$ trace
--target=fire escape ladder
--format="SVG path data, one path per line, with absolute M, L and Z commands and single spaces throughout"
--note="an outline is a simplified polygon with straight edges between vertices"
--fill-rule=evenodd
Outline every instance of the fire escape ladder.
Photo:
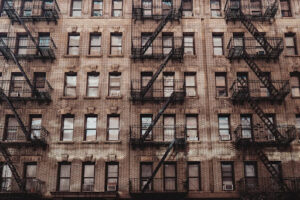
M 142 193 L 144 193 L 147 189 L 149 186 L 149 185 L 152 181 L 160 168 L 164 162 L 170 152 L 173 148 L 177 141 L 177 139 L 174 139 L 170 144 L 167 149 L 165 153 L 154 170 L 151 176 L 147 181 L 145 185 L 144 185 L 142 189 Z
M 21 191 L 25 191 L 25 186 L 24 181 L 23 181 L 18 173 L 16 168 L 13 163 L 11 159 L 11 156 L 5 147 L 3 147 L 0 143 L 0 150 L 6 161 L 6 163 L 9 167 L 17 183 L 19 188 Z
M 269 91 L 271 96 L 275 98 L 280 96 L 279 92 L 274 86 L 271 81 L 269 77 L 263 75 L 263 73 L 254 61 L 253 61 L 245 50 L 242 50 L 242 54 L 241 55 L 245 61 L 251 69 L 256 75 L 263 84 L 268 90 Z
M 163 70 L 166 66 L 169 60 L 170 60 L 174 53 L 174 48 L 172 48 L 172 49 L 169 53 L 165 58 L 163 61 L 163 62 L 155 73 L 152 77 L 147 84 L 145 88 L 142 89 L 141 94 L 141 98 L 143 98 L 152 86 L 157 78 L 158 78 L 159 75 Z
M 264 14 L 264 18 L 271 18 L 275 17 L 276 14 L 278 10 L 279 6 L 278 1 L 276 0 L 271 6 L 267 7 L 267 8 Z
M 278 171 L 277 171 L 269 160 L 265 153 L 261 150 L 262 149 L 257 148 L 255 150 L 258 155 L 260 159 L 263 163 L 266 168 L 271 175 L 273 179 L 277 182 L 279 186 L 281 191 L 284 192 L 289 192 L 291 191 L 289 187 L 284 183 Z
M 9 18 L 13 20 L 14 19 L 21 25 L 22 25 L 26 32 L 28 36 L 29 36 L 36 48 L 39 52 L 42 56 L 43 55 L 43 51 L 42 50 L 39 46 L 38 42 L 36 41 L 28 27 L 22 19 L 14 8 L 13 5 L 9 5 L 6 0 L 4 3 L 4 9 L 5 11 L 9 17 Z
M 172 15 L 174 14 L 174 10 L 172 9 L 170 9 L 169 13 L 165 16 L 158 26 L 152 34 L 148 40 L 142 48 L 140 53 L 142 54 L 140 55 L 144 55 L 147 50 L 151 45 L 155 39 L 162 30 L 167 23 L 168 21 L 172 19 Z
M 168 107 L 170 103 L 172 103 L 175 98 L 175 93 L 174 91 L 165 103 L 162 108 L 161 108 L 156 116 L 149 126 L 146 131 L 143 135 L 141 139 L 141 142 L 144 142 L 147 137 L 150 133 L 155 125 L 158 121 L 161 116 L 167 108 Z
M 23 122 L 20 117 L 11 101 L 9 99 L 4 92 L 3 89 L 0 88 L 0 94 L 1 98 L 2 98 L 7 102 L 15 117 L 25 136 L 28 141 L 31 141 L 31 139 L 30 135 L 25 126 Z

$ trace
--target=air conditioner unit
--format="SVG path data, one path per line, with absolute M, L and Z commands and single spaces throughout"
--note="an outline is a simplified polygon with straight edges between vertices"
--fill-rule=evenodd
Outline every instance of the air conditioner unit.
M 224 185 L 223 186 L 223 190 L 226 191 L 233 191 L 234 188 L 232 184 L 226 184 Z
M 220 135 L 221 141 L 229 141 L 231 139 L 229 134 L 227 135 Z
M 268 136 L 268 140 L 275 141 L 275 138 L 273 134 L 269 133 Z
M 117 185 L 115 184 L 110 184 L 108 185 L 107 186 L 107 191 L 116 191 L 117 189 Z

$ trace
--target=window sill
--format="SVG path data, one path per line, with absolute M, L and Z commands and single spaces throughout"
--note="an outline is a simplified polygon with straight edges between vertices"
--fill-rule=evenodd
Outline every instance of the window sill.
M 86 55 L 87 58 L 102 58 L 103 57 L 102 53 L 101 55 Z
M 58 141 L 57 144 L 74 144 L 76 142 L 72 141 Z
M 122 94 L 121 96 L 106 96 L 106 99 L 123 99 L 123 98 Z
M 187 143 L 200 143 L 199 138 L 196 140 L 187 140 Z
M 197 96 L 186 96 L 186 99 L 199 99 L 199 98 L 198 94 Z
M 216 99 L 225 100 L 229 100 L 231 98 L 227 96 L 225 97 L 215 97 Z
M 211 15 L 211 19 L 224 19 L 224 17 L 220 16 L 222 17 L 212 17 Z
M 66 96 L 62 96 L 61 99 L 70 100 L 75 100 L 79 98 L 77 96 L 73 97 Z
M 300 55 L 283 55 L 286 57 L 300 57 Z
M 213 55 L 213 57 L 218 58 L 225 58 L 225 55 Z
M 120 144 L 123 142 L 121 140 L 118 140 L 114 141 L 105 141 L 104 144 Z
M 195 55 L 190 55 L 186 54 L 185 56 L 184 54 L 184 58 L 197 58 L 197 55 L 193 54 Z
M 70 55 L 66 54 L 62 57 L 67 58 L 80 58 L 80 55 Z
M 83 99 L 90 100 L 97 100 L 102 98 L 100 97 L 92 97 L 84 96 Z
M 104 19 L 106 17 L 103 15 L 101 16 L 91 16 L 88 18 L 93 19 Z
M 119 55 L 115 55 L 109 54 L 108 57 L 124 57 L 124 55 L 123 54 Z
M 300 99 L 300 96 L 291 96 L 292 99 Z
M 99 141 L 83 141 L 80 143 L 85 144 L 99 144 Z

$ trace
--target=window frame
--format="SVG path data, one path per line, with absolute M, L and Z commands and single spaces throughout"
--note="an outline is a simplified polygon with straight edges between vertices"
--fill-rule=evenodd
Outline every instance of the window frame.
M 210 12 L 211 10 L 210 14 L 211 12 L 211 17 L 214 18 L 218 18 L 222 17 L 222 9 L 221 0 L 210 0 Z M 219 8 L 217 9 L 212 8 L 212 1 L 218 1 L 219 3 Z M 214 17 L 213 12 L 217 12 L 215 13 L 219 12 L 219 16 L 215 16 Z
M 82 15 L 83 1 L 81 0 L 72 0 L 71 5 L 70 13 L 70 17 L 76 17 L 81 17 Z M 76 8 L 75 10 L 74 6 L 74 2 L 77 2 L 75 1 L 81 2 L 81 8 L 79 9 Z M 80 11 L 80 15 L 78 16 L 75 15 L 75 16 L 74 15 L 74 11 L 77 12 L 75 11 Z
M 105 191 L 110 191 L 106 189 L 108 189 L 108 180 L 111 179 L 117 179 L 116 184 L 116 191 L 118 191 L 119 187 L 119 163 L 117 162 L 106 162 L 105 175 Z M 108 177 L 109 173 L 108 175 L 109 166 L 113 165 L 112 166 L 116 165 L 118 170 L 117 175 L 117 177 Z
M 192 33 L 185 33 L 183 34 L 183 38 L 184 54 L 187 55 L 195 55 L 195 37 L 194 35 L 196 34 Z M 186 42 L 188 43 L 186 45 L 185 41 L 186 37 L 191 37 L 193 41 L 192 40 L 192 44 L 192 46 L 187 45 L 189 44 L 191 44 L 191 43 Z M 186 49 L 192 49 L 192 53 L 190 54 L 186 52 Z
M 290 73 L 290 80 L 291 90 L 291 94 L 292 98 L 300 98 L 300 73 L 296 73 L 298 72 L 294 73 Z M 296 80 L 294 81 L 297 82 L 297 85 L 294 85 L 294 83 L 293 79 L 298 79 Z
M 118 114 L 111 114 L 107 115 L 107 135 L 106 140 L 109 141 L 119 141 L 120 139 L 120 128 L 121 124 L 120 119 L 120 115 Z M 111 116 L 113 118 L 118 118 L 118 128 L 110 128 L 110 120 Z M 118 130 L 118 138 L 117 140 L 113 139 L 110 139 L 110 130 Z
M 95 167 L 95 163 L 91 162 L 86 162 L 82 163 L 82 176 L 81 181 L 82 179 L 81 184 L 81 191 L 84 192 L 92 192 L 94 191 L 95 181 L 95 171 L 96 173 Z M 94 176 L 92 177 L 85 177 L 85 171 L 86 171 L 85 167 L 88 166 L 89 166 L 89 165 L 94 167 Z M 93 186 L 91 190 L 85 190 L 84 187 L 85 179 L 93 179 Z
M 182 0 L 182 4 L 185 4 L 183 3 L 187 2 L 191 4 L 191 9 L 185 9 L 183 5 L 182 8 L 182 16 L 185 17 L 193 17 L 193 0 Z M 192 15 L 187 15 L 183 14 L 186 12 L 190 12 L 191 14 Z
M 287 49 L 286 51 L 287 55 L 292 55 L 290 56 L 298 55 L 297 41 L 296 34 L 294 33 L 286 33 L 285 36 L 285 48 Z M 293 40 L 293 46 L 288 46 L 286 40 L 287 42 L 287 38 L 292 38 Z M 293 49 L 293 54 L 289 54 L 289 51 L 287 51 L 291 49 Z
M 235 190 L 235 177 L 234 162 L 232 161 L 221 161 L 221 173 L 222 187 L 222 191 L 227 191 L 225 190 L 224 189 L 224 178 L 231 178 L 232 184 L 233 186 L 233 190 Z M 231 165 L 231 176 L 225 176 L 224 173 L 223 169 L 223 165 Z
M 61 141 L 71 141 L 69 142 L 73 141 L 74 137 L 74 127 L 75 115 L 69 114 L 64 114 L 66 115 L 62 115 L 61 130 L 60 142 Z M 72 118 L 73 120 L 73 129 L 66 129 L 64 128 L 65 124 L 65 119 L 67 118 Z M 65 137 L 64 138 L 65 134 L 65 130 L 72 130 L 72 139 L 70 140 L 66 140 L 64 139 Z
M 224 98 L 228 97 L 228 88 L 227 73 L 225 72 L 216 72 L 215 75 L 215 81 L 216 93 L 216 97 L 219 98 Z M 224 77 L 225 81 L 225 85 L 223 86 L 218 86 L 217 83 L 217 77 Z M 222 89 L 226 92 L 225 93 L 224 95 L 220 95 L 220 93 Z
M 100 73 L 98 72 L 88 72 L 87 75 L 87 81 L 86 92 L 86 96 L 90 98 L 96 98 L 100 96 L 99 88 L 100 82 Z M 89 83 L 89 78 L 92 77 L 98 77 L 98 85 L 96 86 L 90 86 Z M 88 95 L 90 94 L 89 89 L 97 89 L 97 95 L 95 96 Z
M 28 185 L 26 184 L 30 183 L 29 180 L 33 180 L 35 179 L 36 181 L 37 177 L 37 173 L 38 169 L 37 162 L 26 162 L 28 163 L 24 163 L 24 171 L 23 175 L 25 182 L 25 187 L 28 192 L 28 189 L 30 190 L 31 188 L 27 188 Z M 28 166 L 35 166 L 35 176 L 33 177 L 27 177 L 27 172 Z
M 224 34 L 222 33 L 214 33 L 212 34 L 213 50 L 213 55 L 216 56 L 223 56 L 224 54 Z M 219 39 L 217 38 L 221 39 L 221 46 L 216 45 L 214 39 Z M 221 49 L 222 51 L 222 53 L 221 54 L 217 54 L 216 51 L 216 49 Z
M 188 172 L 188 190 L 191 191 L 201 191 L 201 163 L 199 162 L 188 162 L 188 168 L 187 166 Z M 189 166 L 191 166 L 192 165 L 197 165 L 198 169 L 198 176 L 190 176 L 189 171 Z M 194 190 L 191 190 L 190 187 L 190 183 L 189 185 L 190 181 L 189 183 L 190 178 L 194 179 L 198 179 L 198 185 L 199 185 L 198 189 Z
M 178 188 L 177 183 L 177 163 L 175 162 L 164 162 L 163 165 L 163 187 L 164 191 L 177 191 Z M 170 165 L 174 166 L 175 170 L 175 176 L 166 177 L 166 165 Z M 166 190 L 166 180 L 169 179 L 174 180 L 175 184 L 175 189 L 173 190 Z
M 184 75 L 184 85 L 185 89 L 186 97 L 191 97 L 189 98 L 196 97 L 198 96 L 197 89 L 197 73 L 195 72 L 185 72 Z M 194 86 L 188 86 L 187 84 L 187 80 L 186 78 L 188 77 L 193 77 L 194 81 Z M 187 90 L 189 89 L 193 89 L 195 91 L 195 95 L 194 96 L 188 95 L 188 94 Z
M 36 139 L 42 139 L 42 122 L 43 122 L 42 118 L 42 114 L 34 114 L 29 116 L 30 120 L 29 128 L 31 137 L 33 140 L 34 136 L 33 138 L 33 133 L 34 131 L 38 131 L 39 132 L 39 136 L 35 136 L 38 138 Z M 41 121 L 40 127 L 34 128 L 33 127 L 32 120 L 35 119 L 40 119 Z
M 280 0 L 280 4 L 281 12 L 282 17 L 292 17 L 292 8 L 291 7 L 290 0 Z M 283 7 L 281 3 L 282 3 L 282 1 L 286 2 L 288 6 L 288 10 L 281 9 L 283 8 Z M 287 13 L 287 15 L 285 14 L 282 13 Z
M 241 114 L 240 117 L 241 126 L 242 136 L 243 139 L 252 139 L 253 137 L 253 118 L 252 114 Z M 249 118 L 250 120 L 250 124 L 246 126 L 250 126 L 251 127 L 247 127 L 243 126 L 242 122 L 242 118 Z M 244 137 L 243 131 L 250 131 L 251 137 L 249 138 Z
M 124 4 L 123 0 L 113 0 L 112 3 L 112 17 L 123 17 L 123 11 L 124 5 L 123 4 Z M 122 2 L 122 7 L 121 9 L 117 9 L 115 8 L 115 4 L 114 3 L 116 2 Z M 119 16 L 115 15 L 115 11 L 122 11 L 120 12 L 121 14 Z
M 96 114 L 88 114 L 86 115 L 85 116 L 85 125 L 84 129 L 85 127 L 84 134 L 84 141 L 96 141 L 97 139 L 97 133 L 98 119 L 98 115 Z M 87 125 L 88 119 L 89 118 L 96 118 L 96 127 L 94 128 L 88 128 L 88 123 Z M 87 140 L 87 134 L 89 130 L 91 130 L 95 131 L 95 134 L 94 139 L 90 140 Z
M 143 173 L 142 166 L 144 165 L 151 166 L 151 173 L 153 173 L 153 162 L 141 162 L 140 165 L 140 190 L 142 190 L 144 186 L 143 183 L 144 181 L 148 181 L 148 179 L 152 176 L 147 177 L 145 176 L 144 178 Z M 149 188 L 146 190 L 151 191 L 153 190 L 153 181 L 151 181 L 149 185 Z
M 163 33 L 162 34 L 162 52 L 164 56 L 168 55 L 171 50 L 172 52 L 172 50 L 174 47 L 174 33 L 169 32 L 165 32 Z M 171 38 L 172 39 L 172 43 L 171 45 L 165 44 L 165 41 L 169 41 L 167 40 Z M 166 54 L 165 50 L 169 50 L 168 51 Z
M 67 51 L 67 55 L 74 56 L 79 56 L 80 54 L 80 33 L 69 33 L 68 36 L 68 42 Z M 71 45 L 71 37 L 75 36 L 73 37 L 77 36 L 78 38 L 79 36 L 78 45 Z M 71 51 L 69 50 L 73 48 L 76 48 L 78 52 L 78 54 L 70 54 Z
M 100 33 L 90 33 L 89 49 L 89 55 L 93 55 L 98 56 L 96 55 L 100 56 L 102 53 L 102 34 Z M 99 38 L 100 44 L 94 45 L 92 43 L 92 37 L 95 37 L 93 36 L 98 36 Z M 94 53 L 91 52 L 95 52 L 91 50 L 94 48 L 99 48 L 99 50 L 96 54 Z
M 66 97 L 76 97 L 77 95 L 77 73 L 75 72 L 66 72 L 65 75 L 64 88 L 64 92 L 63 96 Z M 76 78 L 76 82 L 75 86 L 72 86 L 68 85 L 67 81 L 67 77 L 69 76 L 73 77 L 74 75 Z M 66 95 L 66 91 L 69 89 L 75 90 L 75 95 L 73 96 Z
M 110 55 L 115 56 L 119 56 L 123 55 L 123 33 L 121 32 L 117 32 L 119 33 L 111 33 L 110 38 Z M 113 37 L 121 37 L 121 44 L 119 45 L 113 45 Z M 120 53 L 118 54 L 113 54 L 113 48 L 121 48 Z
M 12 191 L 13 187 L 13 180 L 14 180 L 12 172 L 10 168 L 9 169 L 9 165 L 5 164 L 5 162 L 0 162 L 0 189 L 1 193 L 3 190 L 3 192 L 8 191 Z M 8 171 L 8 174 L 4 174 L 3 170 L 4 170 L 5 167 Z M 5 190 L 5 186 L 9 186 L 9 188 L 6 188 Z M 11 176 L 8 176 L 9 175 Z
M 218 114 L 218 131 L 220 139 L 220 141 L 230 141 L 232 137 L 231 134 L 230 119 L 230 114 Z M 220 128 L 220 118 L 225 118 L 226 117 L 228 122 L 227 126 L 228 124 L 228 128 Z M 223 131 L 228 131 L 229 138 L 228 140 L 224 140 L 222 139 L 222 135 L 225 135 L 220 133 Z
M 58 163 L 58 169 L 57 184 L 57 191 L 62 192 L 69 192 L 70 190 L 71 182 L 72 170 L 72 166 L 70 162 L 62 162 Z M 70 171 L 69 172 L 70 176 L 62 177 L 61 174 L 61 170 L 62 166 L 68 166 L 70 167 Z M 62 190 L 60 189 L 61 185 L 61 180 L 63 179 L 67 179 L 69 182 L 69 189 L 67 190 Z
M 110 72 L 109 75 L 109 79 L 108 92 L 108 96 L 111 97 L 121 97 L 121 81 L 122 73 L 120 72 Z M 111 85 L 112 81 L 111 80 L 112 76 L 119 77 L 119 86 L 113 86 Z M 119 95 L 116 96 L 112 95 L 111 96 L 111 91 L 118 91 Z
M 185 119 L 186 129 L 186 133 L 187 141 L 199 141 L 199 127 L 198 116 L 199 118 L 198 114 L 186 114 Z M 187 123 L 188 125 L 187 121 L 188 123 L 188 118 L 192 118 L 192 117 L 196 119 L 196 128 L 188 128 Z M 189 133 L 188 135 L 189 130 L 194 131 L 198 132 L 197 133 L 196 139 L 189 139 Z
M 103 6 L 104 8 L 103 0 L 93 0 L 92 3 L 92 7 L 91 16 L 94 17 L 103 17 Z M 95 9 L 95 3 L 97 2 L 101 3 L 102 1 L 102 8 L 98 9 Z M 99 15 L 95 15 L 95 12 L 99 12 Z

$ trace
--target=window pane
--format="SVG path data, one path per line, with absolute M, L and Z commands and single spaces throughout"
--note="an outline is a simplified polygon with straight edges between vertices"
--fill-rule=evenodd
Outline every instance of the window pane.
M 78 35 L 72 35 L 70 36 L 69 37 L 69 46 L 79 46 L 79 44 L 80 36 Z
M 226 81 L 225 76 L 216 76 L 216 86 L 222 86 L 220 87 L 225 86 L 226 86 Z
M 88 78 L 88 86 L 98 87 L 99 81 L 99 75 L 89 75 Z
M 70 175 L 71 165 L 61 165 L 60 172 L 60 177 L 70 177 Z
M 108 177 L 113 178 L 111 177 L 116 178 L 118 177 L 118 165 L 108 165 Z
M 188 130 L 190 128 L 197 128 L 197 117 L 187 117 L 187 126 Z
M 165 177 L 176 177 L 176 170 L 175 165 L 167 164 L 164 165 L 165 169 Z
M 94 165 L 85 165 L 84 168 L 84 177 L 94 177 Z
M 295 45 L 294 42 L 294 37 L 287 37 L 285 38 L 286 44 L 286 46 L 294 46 Z
M 62 191 L 69 191 L 70 187 L 70 180 L 68 179 L 60 179 L 60 186 L 59 190 Z
M 254 165 L 250 164 L 246 164 L 245 167 L 245 173 L 246 177 L 255 177 L 256 176 L 255 167 Z
M 229 129 L 229 118 L 227 117 L 219 117 L 219 128 L 228 129 Z
M 148 164 L 144 164 L 142 165 L 141 166 L 141 177 L 150 177 L 152 174 L 152 165 Z
M 118 35 L 112 35 L 111 40 L 111 44 L 114 46 L 121 46 L 122 44 L 122 36 Z
M 214 46 L 222 46 L 222 37 L 217 36 L 219 37 L 215 36 L 213 38 L 213 42 Z
M 73 124 L 74 118 L 64 118 L 64 129 L 73 129 Z
M 109 120 L 109 128 L 119 128 L 119 117 L 110 117 Z
M 26 178 L 32 177 L 35 178 L 36 176 L 36 167 L 38 167 L 34 164 L 32 165 L 27 165 L 26 168 Z
M 191 164 L 187 166 L 189 166 L 188 172 L 189 176 L 190 177 L 198 177 L 199 175 L 199 165 L 197 164 Z
M 186 75 L 185 78 L 185 83 L 187 87 L 192 87 L 196 86 L 195 79 L 195 75 Z
M 66 82 L 67 86 L 71 86 L 76 87 L 76 81 L 77 77 L 75 76 L 68 76 L 70 75 L 66 76 Z
M 220 1 L 218 0 L 211 0 L 211 9 L 220 9 Z
M 87 117 L 86 124 L 87 129 L 96 129 L 97 123 L 97 117 Z

